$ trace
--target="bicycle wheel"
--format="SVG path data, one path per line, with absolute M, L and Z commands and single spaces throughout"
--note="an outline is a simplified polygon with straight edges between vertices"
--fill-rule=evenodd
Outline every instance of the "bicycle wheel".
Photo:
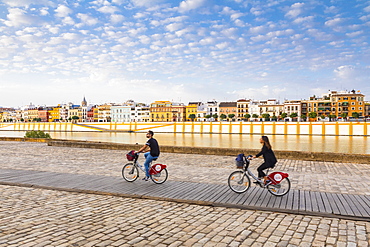
M 228 184 L 231 190 L 237 193 L 241 193 L 245 192 L 249 189 L 250 185 L 250 178 L 242 171 L 235 171 L 231 173 L 228 179 Z
M 161 184 L 165 182 L 167 180 L 168 176 L 168 172 L 166 168 L 165 167 L 162 171 L 156 174 L 150 175 L 151 180 L 155 183 L 157 184 Z
M 127 163 L 129 164 L 124 165 L 122 169 L 122 175 L 125 180 L 129 182 L 132 182 L 136 180 L 139 176 L 139 172 L 137 167 L 132 163 Z
M 287 194 L 290 191 L 291 185 L 289 178 L 284 178 L 279 184 L 275 185 L 268 185 L 267 188 L 270 193 L 276 196 L 283 196 Z

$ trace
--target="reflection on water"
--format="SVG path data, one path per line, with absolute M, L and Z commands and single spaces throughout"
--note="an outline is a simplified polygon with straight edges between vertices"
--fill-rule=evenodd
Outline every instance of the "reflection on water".
M 269 137 L 274 150 L 291 150 L 300 151 L 323 152 L 349 153 L 370 154 L 370 138 L 357 136 L 308 136 L 286 135 L 270 135 Z M 159 141 L 160 145 L 173 146 L 187 146 L 210 147 L 235 148 L 260 149 L 259 135 L 235 134 L 185 134 L 163 133 L 156 133 L 155 138 Z M 50 132 L 51 138 L 59 139 L 82 140 L 106 142 L 124 143 L 129 144 L 144 144 L 147 139 L 144 133 L 118 133 L 96 132 Z M 18 131 L 0 131 L 0 136 L 11 137 L 23 137 L 26 132 Z

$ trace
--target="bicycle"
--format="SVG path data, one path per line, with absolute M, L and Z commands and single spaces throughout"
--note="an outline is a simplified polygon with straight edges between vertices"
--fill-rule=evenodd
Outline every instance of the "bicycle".
M 253 156 L 251 155 L 247 156 L 247 157 L 243 155 L 243 161 L 237 161 L 237 168 L 241 168 L 242 170 L 235 171 L 230 174 L 228 180 L 228 184 L 231 190 L 237 193 L 243 193 L 247 191 L 250 187 L 251 183 L 250 177 L 252 177 L 260 187 L 266 189 L 275 196 L 284 196 L 289 192 L 291 187 L 291 183 L 288 177 L 288 173 L 280 172 L 274 172 L 268 175 L 269 169 L 267 171 L 267 176 L 270 181 L 268 184 L 266 184 L 255 176 L 249 168 L 250 161 Z
M 132 161 L 132 163 L 128 163 L 123 166 L 122 171 L 122 175 L 125 180 L 129 182 L 134 182 L 139 176 L 139 168 L 145 175 L 145 167 L 139 164 L 138 160 L 139 156 L 139 154 L 134 151 L 130 151 L 126 156 L 128 160 L 128 161 Z M 151 165 L 152 161 L 149 166 L 149 172 L 150 176 L 149 176 L 152 181 L 157 184 L 161 184 L 165 182 L 167 180 L 168 176 L 168 172 L 166 168 L 168 166 L 161 164 L 157 164 Z M 158 159 L 154 159 L 153 161 L 157 160 Z

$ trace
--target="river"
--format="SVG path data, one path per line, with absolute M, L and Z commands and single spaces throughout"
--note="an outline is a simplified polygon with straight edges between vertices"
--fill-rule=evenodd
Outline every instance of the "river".
M 370 138 L 358 136 L 319 136 L 297 135 L 270 135 L 269 138 L 274 150 L 288 150 L 318 152 L 353 153 L 354 154 L 370 154 Z M 176 146 L 220 147 L 223 148 L 236 148 L 261 149 L 259 141 L 260 135 L 240 134 L 185 134 L 163 133 L 156 133 L 155 137 L 161 145 Z M 123 133 L 101 132 L 50 132 L 51 137 L 57 139 L 82 140 L 131 144 L 135 143 L 144 144 L 146 140 L 145 133 Z M 5 137 L 24 137 L 25 132 L 21 131 L 0 131 L 0 136 Z

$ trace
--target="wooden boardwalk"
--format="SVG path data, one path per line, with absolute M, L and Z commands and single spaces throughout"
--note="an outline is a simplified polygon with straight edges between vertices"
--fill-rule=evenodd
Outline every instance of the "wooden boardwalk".
M 166 181 L 164 184 L 158 185 L 150 181 L 146 182 L 140 180 L 130 183 L 119 177 L 46 172 L 39 171 L 8 169 L 0 169 L 0 184 L 5 185 L 19 186 L 97 194 L 149 199 L 188 203 L 193 204 L 239 208 L 244 209 L 260 210 L 327 217 L 332 217 L 355 220 L 370 221 L 370 196 L 320 192 L 297 190 L 292 189 L 288 194 L 282 197 L 276 197 L 272 195 L 265 189 L 253 186 L 246 192 L 242 194 L 236 194 L 229 189 L 226 183 L 226 177 L 224 185 L 173 181 Z

